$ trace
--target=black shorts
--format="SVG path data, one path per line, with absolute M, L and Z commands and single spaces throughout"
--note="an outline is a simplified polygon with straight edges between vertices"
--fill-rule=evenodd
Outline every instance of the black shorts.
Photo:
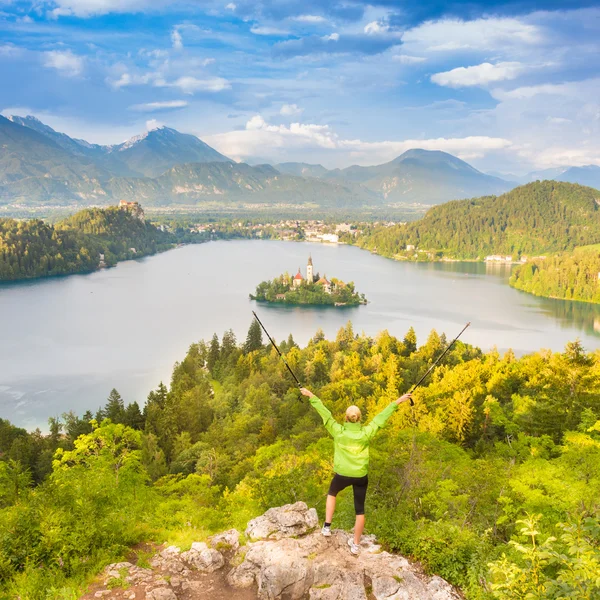
M 368 484 L 368 476 L 366 475 L 362 477 L 349 477 L 337 474 L 334 475 L 329 488 L 328 495 L 335 496 L 344 489 L 352 485 L 353 489 L 355 513 L 357 515 L 364 515 L 365 509 L 365 501 Z

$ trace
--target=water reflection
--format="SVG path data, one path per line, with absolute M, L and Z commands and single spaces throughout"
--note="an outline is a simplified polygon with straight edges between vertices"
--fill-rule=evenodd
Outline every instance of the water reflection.
M 535 308 L 553 318 L 557 319 L 562 329 L 568 329 L 575 327 L 590 335 L 600 336 L 600 305 L 581 302 L 539 298 L 537 300 Z M 520 293 L 525 295 L 525 291 Z

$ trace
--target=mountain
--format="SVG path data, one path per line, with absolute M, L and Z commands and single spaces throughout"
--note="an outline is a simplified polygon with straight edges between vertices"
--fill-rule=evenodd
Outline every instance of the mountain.
M 181 133 L 168 127 L 160 127 L 130 139 L 122 144 L 108 148 L 107 153 L 118 158 L 119 162 L 125 163 L 132 172 L 148 177 L 157 177 L 176 165 L 190 163 L 232 162 L 232 161 L 212 148 L 195 136 Z
M 520 179 L 523 183 L 539 180 L 550 180 L 567 182 L 600 189 L 600 166 L 594 165 L 586 165 L 588 166 L 574 167 L 564 166 L 531 172 Z
M 560 174 L 556 179 L 559 181 L 569 182 L 591 187 L 600 190 L 600 166 L 592 165 L 586 165 L 588 166 L 576 167 L 570 167 Z
M 467 259 L 479 259 L 492 254 L 508 256 L 534 255 L 573 249 L 577 246 L 600 243 L 600 208 L 598 204 L 599 191 L 591 188 L 564 182 L 538 181 L 514 189 L 498 197 L 486 197 L 451 202 L 431 208 L 422 220 L 404 226 L 378 227 L 368 232 L 358 243 L 362 246 L 388 256 L 414 257 L 415 250 L 407 251 L 407 244 L 434 256 Z
M 139 200 L 146 204 L 194 204 L 202 202 L 231 202 L 305 204 L 316 203 L 320 206 L 334 206 L 338 207 L 351 206 L 360 207 L 366 203 L 373 204 L 381 203 L 381 199 L 367 191 L 359 193 L 340 183 L 309 179 L 282 174 L 270 165 L 251 166 L 244 163 L 217 162 L 213 163 L 194 163 L 178 165 L 156 178 L 113 178 L 107 186 L 111 196 L 126 199 Z
M 129 168 L 127 164 L 120 160 L 118 156 L 111 153 L 112 147 L 95 144 L 91 144 L 84 140 L 72 138 L 65 134 L 56 131 L 33 116 L 20 117 L 12 115 L 7 118 L 14 123 L 18 124 L 33 130 L 43 135 L 71 154 L 75 156 L 83 157 L 93 162 L 101 169 L 106 172 L 106 176 L 136 176 L 141 174 Z
M 113 146 L 94 145 L 58 132 L 33 117 L 12 116 L 8 120 L 0 116 L 0 203 L 45 204 L 107 204 L 123 198 L 140 200 L 147 204 L 163 205 L 209 201 L 223 202 L 238 201 L 295 204 L 314 204 L 322 206 L 366 206 L 397 203 L 437 204 L 451 199 L 503 192 L 512 187 L 511 183 L 481 173 L 463 161 L 446 153 L 412 149 L 389 163 L 370 167 L 357 166 L 329 171 L 321 165 L 302 163 L 281 163 L 275 168 L 265 164 L 253 166 L 235 163 L 194 136 L 164 126 Z
M 0 203 L 18 202 L 27 203 L 45 202 L 54 198 L 60 198 L 62 202 L 83 201 L 95 201 L 105 195 L 100 181 L 109 179 L 110 174 L 87 157 L 73 154 L 62 147 L 46 135 L 0 116 Z
M 291 175 L 305 177 L 322 178 L 330 171 L 319 164 L 312 164 L 297 162 L 288 162 L 276 164 L 274 166 L 279 172 Z
M 486 171 L 485 174 L 493 177 L 502 179 L 507 182 L 514 183 L 516 187 L 519 183 L 527 183 L 531 180 L 525 179 L 522 175 L 520 176 L 513 173 L 508 173 L 496 171 Z
M 57 132 L 53 129 L 35 117 L 31 116 L 23 117 L 12 115 L 6 118 L 14 123 L 31 129 L 49 138 L 65 150 L 75 155 L 88 157 L 100 154 L 104 152 L 104 147 L 99 145 L 90 144 L 86 141 L 72 138 L 65 134 Z
M 65 134 L 57 132 L 34 117 L 9 116 L 8 120 L 31 129 L 47 137 L 68 152 L 76 156 L 82 156 L 91 160 L 114 176 L 156 177 L 177 164 L 196 162 L 229 162 L 230 160 L 194 136 L 181 133 L 171 128 L 161 127 L 133 137 L 122 144 L 110 146 L 103 146 L 72 138 Z
M 323 177 L 327 180 L 346 181 L 360 184 L 374 192 L 381 194 L 388 203 L 407 203 L 438 204 L 454 199 L 501 193 L 515 187 L 510 182 L 484 174 L 465 162 L 445 152 L 414 149 L 406 152 L 390 162 L 380 165 L 367 167 L 355 166 L 330 171 Z
M 381 203 L 381 198 L 368 190 L 334 181 L 330 182 L 281 173 L 270 165 L 253 166 L 233 162 L 194 136 L 165 127 L 153 130 L 115 146 L 97 146 L 59 133 L 32 117 L 15 117 L 8 119 L 0 116 L 0 203 L 45 204 L 107 204 L 119 199 L 139 200 L 151 205 L 190 204 L 201 202 L 231 202 L 305 204 L 316 204 L 322 206 L 358 206 Z
M 556 180 L 570 167 L 554 167 L 556 168 L 542 169 L 544 170 L 534 171 L 529 173 L 520 179 L 522 183 L 527 183 L 535 181 L 552 180 Z

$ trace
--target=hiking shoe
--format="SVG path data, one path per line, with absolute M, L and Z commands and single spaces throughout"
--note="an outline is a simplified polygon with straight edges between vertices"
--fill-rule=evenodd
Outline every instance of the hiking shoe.
M 349 538 L 348 540 L 348 544 L 350 548 L 350 552 L 354 555 L 359 555 L 360 551 L 360 547 L 359 545 L 354 543 L 353 539 Z
M 331 535 L 331 527 L 329 526 L 325 525 L 322 527 L 321 534 L 325 537 L 330 537 Z

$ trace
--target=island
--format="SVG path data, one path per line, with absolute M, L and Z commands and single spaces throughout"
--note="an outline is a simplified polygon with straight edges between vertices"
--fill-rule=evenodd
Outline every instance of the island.
M 325 274 L 321 277 L 318 272 L 315 275 L 312 257 L 309 256 L 306 271 L 306 277 L 303 277 L 300 267 L 294 277 L 286 273 L 275 278 L 271 281 L 263 281 L 257 286 L 254 294 L 250 294 L 250 299 L 261 302 L 276 303 L 295 305 L 315 305 L 341 307 L 356 306 L 367 303 L 366 295 L 356 292 L 353 281 L 346 283 L 336 278 L 327 279 Z

